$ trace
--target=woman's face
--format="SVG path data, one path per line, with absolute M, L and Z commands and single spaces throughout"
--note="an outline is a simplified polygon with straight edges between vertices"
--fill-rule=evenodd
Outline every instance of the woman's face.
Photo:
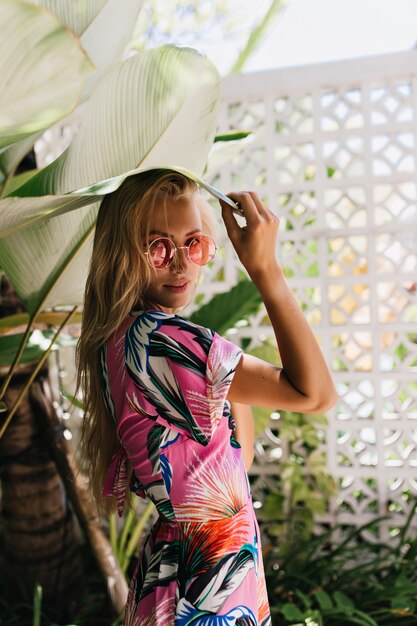
M 152 280 L 149 288 L 144 294 L 150 308 L 172 313 L 185 306 L 192 300 L 201 268 L 189 260 L 186 249 L 176 250 L 171 264 L 160 270 L 152 269 Z M 180 199 L 167 201 L 165 208 L 162 203 L 156 206 L 150 221 L 150 231 L 148 244 L 154 240 L 163 237 L 169 238 L 176 246 L 186 246 L 196 235 L 203 234 L 203 226 L 199 206 L 204 200 L 195 194 Z

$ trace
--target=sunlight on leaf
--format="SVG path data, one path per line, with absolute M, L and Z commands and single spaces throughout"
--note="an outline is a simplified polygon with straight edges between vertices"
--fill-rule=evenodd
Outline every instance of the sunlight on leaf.
M 0 98 L 0 147 L 6 147 L 50 125 L 70 113 L 76 105 L 87 74 L 94 68 L 75 37 L 49 13 L 32 5 L 11 0 L 0 0 L 0 75 L 2 79 L 2 88 Z

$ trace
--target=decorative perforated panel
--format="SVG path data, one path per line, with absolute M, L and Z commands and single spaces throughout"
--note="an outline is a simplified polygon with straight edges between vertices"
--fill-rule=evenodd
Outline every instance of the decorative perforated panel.
M 390 519 L 378 529 L 387 540 L 394 525 L 403 521 L 413 496 L 417 494 L 417 190 L 416 156 L 417 52 L 226 78 L 224 84 L 219 128 L 253 130 L 253 141 L 217 174 L 216 183 L 225 191 L 236 188 L 256 188 L 281 221 L 277 254 L 285 270 L 286 276 L 319 340 L 332 369 L 340 395 L 339 403 L 329 414 L 327 448 L 329 471 L 340 480 L 340 494 L 323 520 L 358 525 L 390 512 Z M 272 419 L 269 427 L 257 443 L 253 479 L 254 494 L 261 506 L 266 488 L 271 487 L 285 449 L 277 436 L 276 421 Z M 249 348 L 272 335 L 263 310 L 233 336 L 234 341 L 250 340 Z

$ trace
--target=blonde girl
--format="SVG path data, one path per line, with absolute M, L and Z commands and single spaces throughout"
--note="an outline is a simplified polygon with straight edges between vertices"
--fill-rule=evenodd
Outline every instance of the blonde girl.
M 315 413 L 328 410 L 336 401 L 335 388 L 318 344 L 290 290 L 275 255 L 279 221 L 254 192 L 232 192 L 229 197 L 239 204 L 247 224 L 241 227 L 227 204 L 221 202 L 223 220 L 229 237 L 241 261 L 261 295 L 270 319 L 283 365 L 279 368 L 242 352 L 240 348 L 209 329 L 192 324 L 179 314 L 194 296 L 201 269 L 216 253 L 211 211 L 195 183 L 178 173 L 156 171 L 128 178 L 119 189 L 104 199 L 99 210 L 90 270 L 86 287 L 83 326 L 78 349 L 79 383 L 83 388 L 86 410 L 81 438 L 89 461 L 92 490 L 100 507 L 109 510 L 117 504 L 121 513 L 128 492 L 152 499 L 160 516 L 147 538 L 131 582 L 125 616 L 125 626 L 239 624 L 268 626 L 271 622 L 264 577 L 259 531 L 253 509 L 241 446 L 236 438 L 230 402 Z

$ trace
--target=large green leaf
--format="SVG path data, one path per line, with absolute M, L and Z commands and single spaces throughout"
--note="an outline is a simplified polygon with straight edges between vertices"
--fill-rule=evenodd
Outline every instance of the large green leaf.
M 81 46 L 94 64 L 94 70 L 87 77 L 79 98 L 80 102 L 85 101 L 89 96 L 95 84 L 111 65 L 121 60 L 126 47 L 130 40 L 140 11 L 144 0 L 124 0 L 122 4 L 117 0 L 89 0 L 85 2 L 62 0 L 32 0 L 32 4 L 36 4 L 47 9 L 56 16 L 61 23 L 71 29 L 81 40 Z M 18 142 L 0 154 L 0 175 L 7 176 L 16 166 L 33 145 L 38 138 L 39 134 L 32 134 L 24 140 Z M 70 63 L 70 59 L 66 59 L 66 64 Z
M 14 330 L 19 327 L 27 326 L 29 319 L 28 313 L 25 312 L 21 313 L 17 313 L 0 318 L 0 336 Z M 68 314 L 66 310 L 42 312 L 36 317 L 36 323 L 49 325 L 58 327 L 64 320 Z M 71 318 L 71 323 L 76 324 L 82 322 L 82 312 L 78 311 L 73 314 Z
M 145 0 L 89 0 L 84 2 L 64 0 L 30 0 L 35 4 L 44 7 L 53 14 L 79 37 L 83 48 L 95 65 L 95 72 L 89 76 L 81 97 L 81 101 L 85 100 L 90 94 L 94 85 L 108 68 L 116 62 L 120 61 L 133 34 L 138 17 Z
M 260 294 L 253 283 L 248 280 L 243 280 L 235 285 L 232 289 L 227 292 L 216 295 L 206 304 L 196 311 L 190 316 L 190 320 L 195 323 L 212 329 L 219 334 L 223 334 L 230 329 L 239 321 L 246 318 L 257 311 L 262 301 Z
M 178 165 L 201 173 L 213 140 L 216 121 L 216 106 L 219 94 L 220 78 L 216 69 L 206 58 L 191 48 L 167 45 L 138 54 L 111 68 L 97 86 L 87 104 L 80 128 L 71 145 L 63 154 L 14 193 L 20 196 L 33 196 L 74 192 L 113 177 L 124 175 L 134 169 Z
M 208 156 L 207 164 L 204 176 L 210 179 L 214 178 L 225 164 L 232 162 L 237 157 L 241 155 L 245 149 L 250 149 L 250 145 L 254 140 L 254 136 L 250 134 L 241 132 L 236 134 L 237 139 L 233 139 L 233 134 L 231 133 L 229 138 L 224 140 L 218 139 L 213 145 Z
M 37 133 L 32 134 L 17 142 L 2 151 L 0 149 L 0 185 L 3 186 L 2 193 L 8 193 L 8 188 L 4 189 L 4 182 L 7 177 L 11 178 L 13 175 L 18 165 L 25 156 L 32 148 L 36 140 L 42 136 L 44 130 L 42 130 Z
M 88 77 L 81 96 L 82 101 L 86 100 L 90 95 L 94 87 L 104 74 L 113 64 L 122 60 L 124 52 L 132 37 L 144 0 L 107 0 L 102 8 L 81 35 L 81 44 L 95 65 L 96 71 Z M 61 0 L 64 5 L 74 4 L 65 0 Z M 103 4 L 102 0 L 94 0 L 99 4 Z M 87 0 L 86 5 L 90 6 L 91 0 Z M 55 0 L 49 0 L 51 4 Z
M 57 17 L 60 22 L 64 24 L 74 32 L 77 37 L 81 37 L 91 23 L 95 20 L 106 4 L 108 0 L 88 0 L 88 2 L 80 2 L 80 0 L 71 1 L 65 0 L 26 0 L 29 2 L 44 8 Z
M 86 195 L 82 196 L 69 194 L 68 195 L 42 196 L 31 198 L 10 197 L 0 201 L 0 238 L 6 237 L 26 227 L 48 219 L 51 215 L 56 216 L 93 203 L 100 198 Z
M 14 193 L 20 196 L 31 196 L 59 194 L 99 185 L 101 181 L 117 178 L 117 184 L 132 171 L 154 167 L 181 167 L 199 174 L 203 168 L 214 136 L 216 125 L 216 108 L 219 92 L 219 75 L 211 63 L 193 49 L 175 46 L 162 46 L 130 58 L 111 69 L 100 82 L 85 106 L 85 115 L 78 133 L 70 147 L 53 163 L 33 177 Z M 80 245 L 94 224 L 96 207 L 92 206 L 55 217 L 4 238 L 0 243 L 0 262 L 28 310 L 34 311 L 47 294 L 43 307 L 81 303 L 90 251 L 88 243 Z M 65 267 L 65 278 L 57 282 L 58 276 Z M 83 189 L 83 193 L 93 193 L 91 189 Z M 72 261 L 68 265 L 68 258 L 74 253 Z M 6 203 L 12 198 L 6 198 L 1 203 Z
M 97 211 L 97 204 L 68 213 L 21 231 L 0 241 L 0 264 L 10 280 L 26 308 L 31 314 L 37 309 L 40 303 L 44 301 L 43 309 L 56 305 L 82 304 L 82 294 L 88 269 L 90 250 L 86 247 L 91 241 L 90 235 L 94 227 Z M 62 273 L 65 280 L 58 280 Z
M 72 33 L 65 28 L 55 17 L 38 7 L 16 0 L 0 0 L 0 74 L 1 80 L 0 103 L 0 148 L 4 148 L 42 129 L 46 128 L 72 111 L 78 101 L 86 75 L 92 70 L 92 64 Z

